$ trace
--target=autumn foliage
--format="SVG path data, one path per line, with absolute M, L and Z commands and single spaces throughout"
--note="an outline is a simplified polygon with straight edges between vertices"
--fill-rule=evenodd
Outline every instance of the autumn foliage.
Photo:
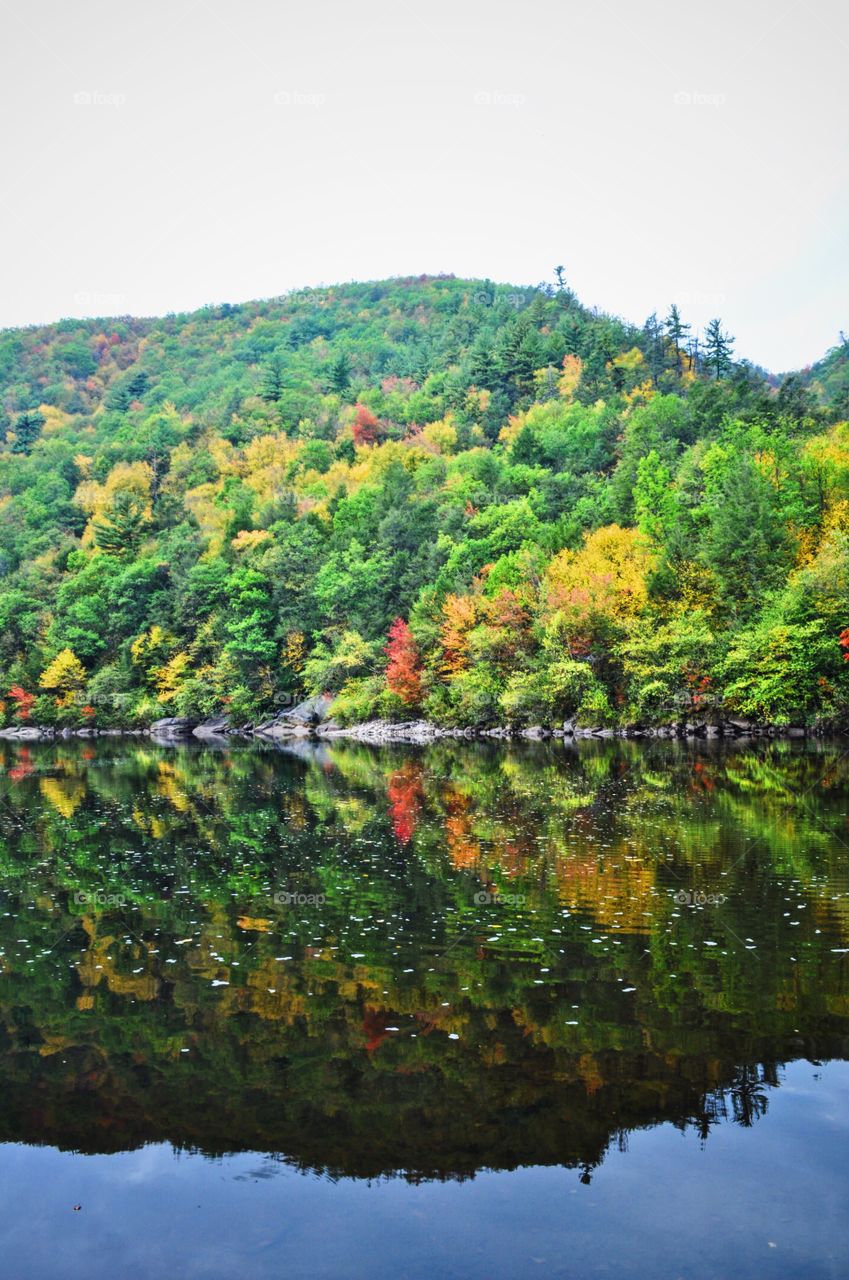
M 358 404 L 356 408 L 356 414 L 352 428 L 354 441 L 358 445 L 374 445 L 377 441 L 380 431 L 380 423 L 376 416 L 364 405 Z
M 9 690 L 7 696 L 13 700 L 16 705 L 15 714 L 19 720 L 26 720 L 30 718 L 33 704 L 36 699 L 34 694 L 28 692 L 20 685 L 14 683 Z
M 409 626 L 402 618 L 398 617 L 393 623 L 389 633 L 389 639 L 385 649 L 387 657 L 386 679 L 388 688 L 406 705 L 413 706 L 419 703 L 422 695 L 421 678 L 421 666 L 417 647 Z

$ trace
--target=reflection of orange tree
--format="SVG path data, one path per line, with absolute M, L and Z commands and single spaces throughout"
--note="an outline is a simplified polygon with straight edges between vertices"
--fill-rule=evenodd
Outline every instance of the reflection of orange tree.
M 454 786 L 449 785 L 442 793 L 442 800 L 445 812 L 445 834 L 449 855 L 453 866 L 458 869 L 472 869 L 478 865 L 480 856 L 480 844 L 473 834 L 474 828 L 474 815 L 471 796 Z
M 600 856 L 598 849 L 590 845 L 555 856 L 554 875 L 559 899 L 572 909 L 589 912 L 599 925 L 627 932 L 646 932 L 648 919 L 657 905 L 653 900 L 655 881 L 655 867 L 641 859 L 612 851 Z
M 407 760 L 403 766 L 392 773 L 387 781 L 387 793 L 390 804 L 390 812 L 394 833 L 401 843 L 408 843 L 415 832 L 418 817 L 424 797 L 423 778 L 423 768 L 417 760 Z

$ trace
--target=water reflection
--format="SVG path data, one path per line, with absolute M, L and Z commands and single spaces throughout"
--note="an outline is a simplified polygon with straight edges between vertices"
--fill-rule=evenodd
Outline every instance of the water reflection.
M 450 742 L 421 749 L 381 750 L 343 743 L 289 753 L 271 749 L 158 748 L 146 742 L 103 741 L 0 749 L 0 1043 L 5 1087 L 0 1098 L 0 1138 L 99 1153 L 159 1140 L 211 1154 L 248 1150 L 273 1152 L 299 1167 L 360 1176 L 400 1173 L 412 1180 L 469 1176 L 479 1169 L 555 1163 L 577 1167 L 588 1180 L 611 1144 L 626 1145 L 630 1131 L 667 1120 L 707 1138 L 721 1121 L 750 1126 L 763 1116 L 788 1060 L 849 1056 L 848 764 L 837 745 L 775 742 L 735 751 L 706 744 L 556 743 L 516 749 Z

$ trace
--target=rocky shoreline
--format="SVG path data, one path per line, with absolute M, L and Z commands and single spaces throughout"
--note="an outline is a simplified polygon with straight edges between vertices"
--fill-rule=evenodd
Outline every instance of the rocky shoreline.
M 17 726 L 0 730 L 0 738 L 17 741 L 47 741 L 99 737 L 143 736 L 165 744 L 194 739 L 220 743 L 234 737 L 272 741 L 351 739 L 371 744 L 412 743 L 424 744 L 442 739 L 513 740 L 648 738 L 675 739 L 737 739 L 749 737 L 779 737 L 802 738 L 826 731 L 817 727 L 758 724 L 733 718 L 716 722 L 684 721 L 659 726 L 583 727 L 566 720 L 561 726 L 450 728 L 424 720 L 401 722 L 377 720 L 344 727 L 327 718 L 332 699 L 325 696 L 312 698 L 257 725 L 232 726 L 226 716 L 200 721 L 184 717 L 166 717 L 145 728 L 55 728 L 39 726 Z

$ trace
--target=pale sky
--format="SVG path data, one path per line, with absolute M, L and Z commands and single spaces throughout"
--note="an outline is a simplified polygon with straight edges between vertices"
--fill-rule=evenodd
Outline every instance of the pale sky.
M 815 361 L 849 326 L 849 221 L 845 85 L 849 40 L 849 7 L 840 0 L 723 0 L 682 4 L 673 0 L 359 0 L 143 0 L 2 0 L 0 6 L 0 96 L 3 122 L 0 196 L 1 326 L 88 315 L 155 314 L 355 279 L 443 272 L 527 285 L 549 278 L 559 262 L 582 301 L 639 323 L 675 300 L 697 327 L 716 314 L 737 338 L 736 352 L 777 371 Z

